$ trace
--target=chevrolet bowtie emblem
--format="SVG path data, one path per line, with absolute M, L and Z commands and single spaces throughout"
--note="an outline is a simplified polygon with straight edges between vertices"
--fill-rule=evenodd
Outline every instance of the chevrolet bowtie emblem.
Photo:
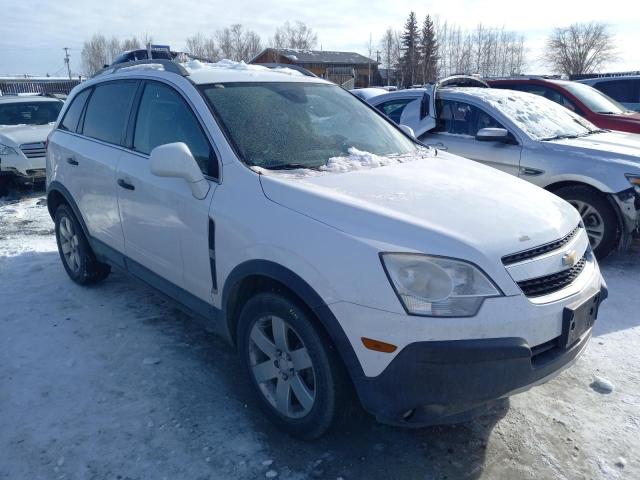
M 562 258 L 562 262 L 564 266 L 572 267 L 577 263 L 578 259 L 578 255 L 576 251 L 572 250 L 564 255 Z

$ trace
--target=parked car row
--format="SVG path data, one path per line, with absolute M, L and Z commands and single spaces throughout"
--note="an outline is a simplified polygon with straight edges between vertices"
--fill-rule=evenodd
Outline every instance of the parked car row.
M 583 113 L 588 98 L 597 97 L 603 103 L 610 100 L 586 85 L 555 81 L 553 89 L 549 80 L 521 80 L 515 83 L 489 82 L 494 88 L 489 88 L 485 82 L 469 77 L 466 85 L 475 83 L 476 87 L 458 87 L 460 78 L 448 79 L 428 88 L 403 90 L 372 97 L 366 100 L 396 123 L 411 127 L 422 142 L 496 168 L 551 191 L 572 204 L 580 213 L 596 256 L 604 257 L 614 249 L 628 247 L 640 222 L 640 135 L 604 129 L 575 113 L 575 107 L 564 108 L 558 90 L 579 92 L 588 88 L 588 93 L 571 99 Z M 510 86 L 517 90 L 503 90 Z
M 476 414 L 493 401 L 547 381 L 569 366 L 585 349 L 607 288 L 590 244 L 597 231 L 607 248 L 612 238 L 558 196 L 498 170 L 450 153 L 424 145 L 375 109 L 331 82 L 293 72 L 232 63 L 183 65 L 157 59 L 156 64 L 126 63 L 110 68 L 74 89 L 53 127 L 47 150 L 47 204 L 54 223 L 60 258 L 69 277 L 80 285 L 98 283 L 116 267 L 150 284 L 216 326 L 238 350 L 250 386 L 267 416 L 283 429 L 302 438 L 316 438 L 348 416 L 356 401 L 382 422 L 409 427 L 459 421 Z M 476 139 L 504 169 L 531 178 L 559 175 L 550 170 L 556 148 L 573 152 L 572 137 L 599 135 L 597 128 L 552 103 L 531 95 L 483 88 L 446 89 L 412 92 L 400 114 L 377 103 L 378 108 L 399 122 L 412 124 L 419 136 L 441 128 L 438 141 Z M 628 205 L 616 185 L 606 199 Z M 627 159 L 625 174 L 638 169 Z M 473 158 L 472 148 L 459 148 Z

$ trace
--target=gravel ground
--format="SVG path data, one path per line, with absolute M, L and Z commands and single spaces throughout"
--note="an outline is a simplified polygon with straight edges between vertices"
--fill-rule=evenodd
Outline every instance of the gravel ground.
M 140 283 L 115 272 L 100 286 L 85 289 L 72 283 L 65 274 L 56 251 L 53 228 L 40 194 L 31 194 L 21 201 L 0 201 L 0 479 L 188 479 L 309 478 L 346 479 L 592 479 L 640 479 L 640 244 L 635 244 L 633 254 L 612 256 L 601 264 L 612 295 L 603 306 L 590 347 L 576 365 L 547 384 L 496 404 L 489 415 L 462 425 L 409 430 L 390 428 L 365 417 L 314 443 L 303 443 L 280 433 L 258 412 L 233 350 L 214 335 L 210 327 L 176 310 L 175 305 Z

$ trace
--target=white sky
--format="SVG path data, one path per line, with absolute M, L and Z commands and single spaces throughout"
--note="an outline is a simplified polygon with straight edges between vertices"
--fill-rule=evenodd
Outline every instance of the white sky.
M 63 47 L 70 47 L 72 69 L 79 67 L 82 42 L 96 32 L 123 37 L 147 32 L 157 43 L 168 44 L 175 49 L 181 49 L 187 37 L 198 31 L 208 34 L 233 23 L 239 23 L 259 33 L 265 41 L 284 20 L 302 20 L 318 33 L 319 44 L 326 50 L 356 51 L 366 54 L 365 46 L 371 33 L 376 42 L 388 26 L 401 30 L 409 11 L 415 10 L 420 20 L 428 13 L 472 29 L 480 20 L 484 25 L 501 26 L 521 32 L 526 35 L 530 62 L 529 73 L 544 73 L 544 69 L 535 62 L 542 53 L 545 38 L 554 26 L 560 26 L 575 22 L 597 20 L 609 23 L 616 36 L 620 59 L 606 70 L 640 70 L 640 7 L 635 0 L 608 0 L 604 8 L 602 2 L 590 0 L 537 0 L 533 1 L 495 0 L 474 1 L 468 0 L 376 1 L 365 2 L 344 0 L 302 1 L 285 0 L 274 2 L 239 0 L 232 1 L 182 0 L 178 1 L 152 0 L 0 0 L 0 74 L 64 74 Z

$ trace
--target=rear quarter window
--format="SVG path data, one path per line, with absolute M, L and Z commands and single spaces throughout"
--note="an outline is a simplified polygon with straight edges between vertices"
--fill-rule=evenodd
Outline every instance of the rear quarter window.
M 59 128 L 73 132 L 77 131 L 79 120 L 91 90 L 92 89 L 86 89 L 75 96 L 71 104 L 67 110 Z
M 127 82 L 110 82 L 96 86 L 89 100 L 84 119 L 82 133 L 87 136 L 110 143 L 119 145 L 123 143 L 123 139 L 133 98 L 139 83 L 131 81 Z

